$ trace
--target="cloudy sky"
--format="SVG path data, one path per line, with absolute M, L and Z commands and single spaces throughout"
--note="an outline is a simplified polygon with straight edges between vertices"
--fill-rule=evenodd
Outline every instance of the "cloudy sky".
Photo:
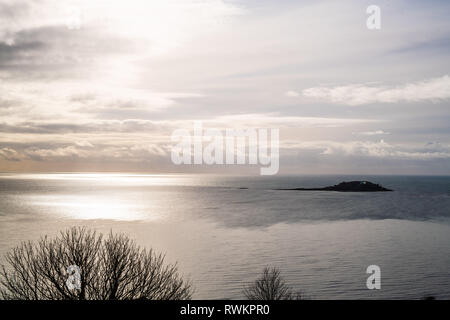
M 203 120 L 205 127 L 259 127 L 280 129 L 280 173 L 450 174 L 450 5 L 449 1 L 377 1 L 159 0 L 96 1 L 28 0 L 0 0 L 0 171 L 126 171 L 171 172 L 197 170 L 170 164 L 171 133 L 178 128 L 192 129 L 194 120 Z M 376 3 L 381 9 L 381 30 L 368 30 L 366 7 Z M 252 168 L 242 167 L 241 172 L 252 172 Z M 228 170 L 223 168 L 202 169 L 212 171 Z

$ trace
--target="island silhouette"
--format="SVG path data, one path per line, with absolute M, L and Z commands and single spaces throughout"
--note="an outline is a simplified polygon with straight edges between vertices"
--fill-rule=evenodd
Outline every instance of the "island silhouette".
M 389 191 L 393 191 L 382 186 L 368 181 L 353 181 L 345 182 L 345 181 L 336 185 L 319 188 L 290 188 L 274 189 L 276 190 L 280 190 L 303 191 L 329 191 L 350 192 L 372 192 Z

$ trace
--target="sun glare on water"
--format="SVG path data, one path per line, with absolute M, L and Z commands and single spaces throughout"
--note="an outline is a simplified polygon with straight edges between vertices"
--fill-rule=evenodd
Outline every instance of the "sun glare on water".
M 183 177 L 174 175 L 124 174 L 83 173 L 79 174 L 54 174 L 20 175 L 26 179 L 40 179 L 53 180 L 57 183 L 64 180 L 63 191 L 69 185 L 74 187 L 75 192 L 47 195 L 37 195 L 32 199 L 32 204 L 49 211 L 62 218 L 79 219 L 103 219 L 129 221 L 135 221 L 139 220 L 148 221 L 158 220 L 162 218 L 159 202 L 151 190 L 146 188 L 134 189 L 136 187 L 166 186 L 183 184 Z

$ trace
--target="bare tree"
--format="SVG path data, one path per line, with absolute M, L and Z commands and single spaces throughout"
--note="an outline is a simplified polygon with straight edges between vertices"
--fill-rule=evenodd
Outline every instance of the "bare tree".
M 248 300 L 298 300 L 302 299 L 301 293 L 294 293 L 292 289 L 287 285 L 282 277 L 281 278 L 280 272 L 277 268 L 273 268 L 265 267 L 261 276 L 253 283 L 249 285 L 244 288 L 244 294 Z
M 139 247 L 125 235 L 115 235 L 111 233 L 105 238 L 100 234 L 85 228 L 79 228 L 75 227 L 61 233 L 59 237 L 50 240 L 46 235 L 36 243 L 30 242 L 24 242 L 6 255 L 6 260 L 9 264 L 8 268 L 3 265 L 0 271 L 0 297 L 4 299 L 37 300 L 83 300 L 87 299 L 108 300 L 136 299 L 169 300 L 190 299 L 193 291 L 190 281 L 186 281 L 178 274 L 177 264 L 164 264 L 164 255 Z

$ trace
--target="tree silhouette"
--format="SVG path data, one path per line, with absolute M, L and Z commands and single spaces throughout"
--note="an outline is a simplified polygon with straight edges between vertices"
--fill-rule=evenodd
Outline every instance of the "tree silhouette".
M 190 299 L 192 294 L 192 284 L 180 277 L 176 264 L 164 264 L 164 255 L 140 247 L 123 234 L 116 235 L 111 233 L 106 237 L 89 229 L 74 227 L 60 233 L 59 237 L 51 239 L 46 236 L 40 239 L 37 243 L 29 242 L 24 242 L 5 255 L 8 267 L 2 265 L 0 272 L 0 297 L 4 299 L 37 300 L 118 300 L 138 299 L 167 300 Z
M 261 276 L 253 283 L 249 285 L 244 288 L 244 294 L 248 300 L 298 300 L 302 299 L 301 293 L 294 293 L 292 289 L 287 285 L 282 277 L 281 278 L 280 272 L 277 268 L 273 268 L 265 267 Z

